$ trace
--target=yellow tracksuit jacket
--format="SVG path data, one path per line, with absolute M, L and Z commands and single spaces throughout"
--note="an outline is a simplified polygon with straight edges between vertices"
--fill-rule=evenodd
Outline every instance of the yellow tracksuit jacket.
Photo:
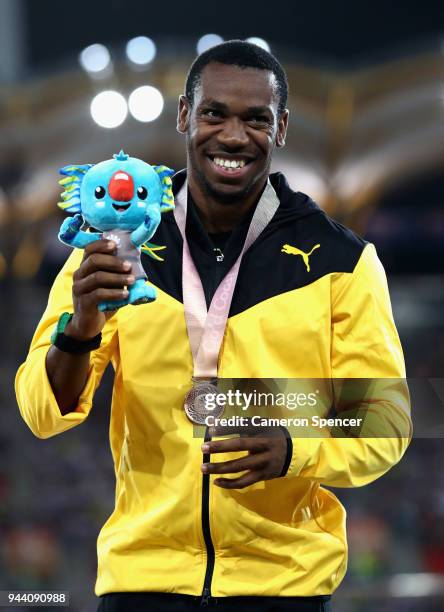
M 92 353 L 88 379 L 75 410 L 62 417 L 46 374 L 44 358 L 50 346 L 50 336 L 61 313 L 72 310 L 72 275 L 81 263 L 82 251 L 74 250 L 54 282 L 45 311 L 35 333 L 26 361 L 16 375 L 16 393 L 21 415 L 35 435 L 45 439 L 82 423 L 88 416 L 105 367 L 111 361 L 115 371 L 110 428 L 110 442 L 117 480 L 115 509 L 98 536 L 98 572 L 95 594 L 122 591 L 154 591 L 200 595 L 205 587 L 214 596 L 307 596 L 332 594 L 346 572 L 347 552 L 344 508 L 332 492 L 323 487 L 358 487 L 372 482 L 402 458 L 410 437 L 409 402 L 402 351 L 393 320 L 385 275 L 374 248 L 325 215 L 306 195 L 293 192 L 278 172 L 270 177 L 281 203 L 275 217 L 243 258 L 219 359 L 219 376 L 229 378 L 362 378 L 385 379 L 384 392 L 372 401 L 372 411 L 396 422 L 393 437 L 337 438 L 304 436 L 293 440 L 293 451 L 287 475 L 239 490 L 225 490 L 211 484 L 213 477 L 200 473 L 202 439 L 193 437 L 193 428 L 183 411 L 183 399 L 191 384 L 192 360 L 184 318 L 181 282 L 181 238 L 172 213 L 165 216 L 152 242 L 166 246 L 164 262 L 142 257 L 150 280 L 159 290 L 155 303 L 121 309 L 105 325 L 101 347 Z M 172 180 L 177 193 L 185 176 L 180 172 Z M 233 454 L 213 458 L 219 460 L 233 459 Z

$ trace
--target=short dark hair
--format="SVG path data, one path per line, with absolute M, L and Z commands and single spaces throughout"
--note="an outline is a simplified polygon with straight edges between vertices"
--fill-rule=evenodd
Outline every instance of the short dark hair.
M 187 76 L 185 88 L 185 95 L 193 105 L 195 88 L 200 84 L 202 71 L 208 64 L 214 62 L 246 68 L 255 68 L 261 70 L 267 70 L 273 73 L 276 79 L 277 84 L 278 106 L 278 112 L 280 116 L 286 108 L 288 93 L 288 83 L 285 71 L 280 63 L 272 54 L 255 44 L 246 41 L 238 40 L 231 40 L 212 47 L 198 56 L 191 66 Z

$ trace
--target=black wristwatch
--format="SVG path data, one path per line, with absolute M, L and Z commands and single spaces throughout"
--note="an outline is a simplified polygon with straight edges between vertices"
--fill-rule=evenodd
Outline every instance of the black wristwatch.
M 102 335 L 101 332 L 89 340 L 83 341 L 64 335 L 64 330 L 73 317 L 73 313 L 64 312 L 60 317 L 58 321 L 55 329 L 51 337 L 51 343 L 61 351 L 74 354 L 82 354 L 87 353 L 100 347 Z

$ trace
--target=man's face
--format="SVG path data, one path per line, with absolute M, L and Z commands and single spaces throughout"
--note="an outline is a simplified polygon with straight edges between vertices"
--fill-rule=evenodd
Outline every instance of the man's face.
M 190 172 L 206 193 L 221 203 L 234 203 L 243 199 L 256 187 L 263 186 L 269 173 L 272 155 L 275 147 L 284 145 L 288 116 L 287 110 L 279 118 L 275 76 L 269 71 L 210 62 L 202 71 L 200 84 L 196 87 L 192 108 L 186 97 L 181 96 L 179 107 L 178 130 L 187 134 L 187 152 Z

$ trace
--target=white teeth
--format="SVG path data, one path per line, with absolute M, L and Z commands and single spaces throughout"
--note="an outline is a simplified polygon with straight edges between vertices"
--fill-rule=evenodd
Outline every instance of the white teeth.
M 231 160 L 220 158 L 215 157 L 213 161 L 217 165 L 228 169 L 232 169 L 243 168 L 245 165 L 245 160 Z

